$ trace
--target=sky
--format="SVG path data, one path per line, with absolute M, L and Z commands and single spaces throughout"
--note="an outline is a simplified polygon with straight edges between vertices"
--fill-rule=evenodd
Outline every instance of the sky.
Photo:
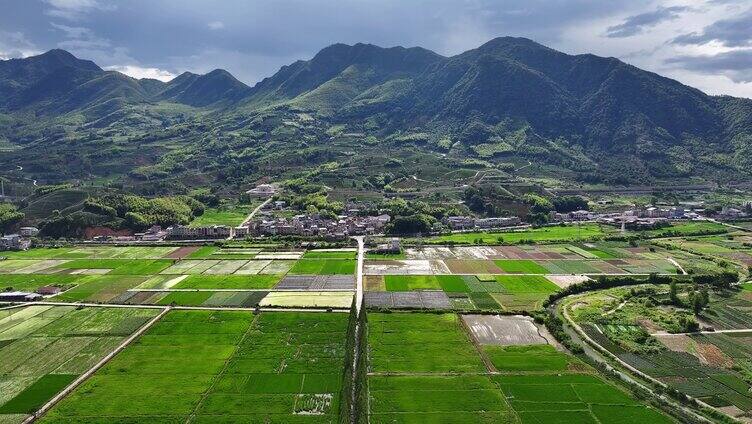
M 0 59 L 27 57 L 55 48 L 66 49 L 78 57 L 92 60 L 105 69 L 116 70 L 138 78 L 170 79 L 184 71 L 204 73 L 221 67 L 250 86 L 296 60 L 309 59 L 328 44 L 365 42 L 383 46 L 420 46 L 448 56 L 472 49 L 497 36 L 521 36 L 570 54 L 592 53 L 601 56 L 613 56 L 638 67 L 679 80 L 711 94 L 724 94 L 752 98 L 752 0 L 227 0 L 215 1 L 179 0 L 0 0 Z

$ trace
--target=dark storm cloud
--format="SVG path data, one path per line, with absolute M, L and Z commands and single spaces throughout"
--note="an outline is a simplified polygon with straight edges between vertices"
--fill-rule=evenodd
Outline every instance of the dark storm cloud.
M 672 42 L 679 45 L 705 44 L 712 41 L 716 41 L 728 47 L 742 47 L 752 45 L 752 8 L 739 16 L 732 18 L 718 21 L 704 28 L 702 31 L 685 34 L 675 38 Z
M 681 68 L 711 75 L 719 74 L 723 74 L 727 76 L 735 82 L 752 82 L 752 49 L 740 49 L 713 55 L 687 56 L 680 56 L 666 60 L 666 64 L 677 66 Z
M 680 13 L 690 9 L 688 7 L 678 6 L 673 7 L 660 7 L 653 11 L 631 16 L 625 19 L 623 23 L 607 28 L 606 32 L 606 36 L 612 38 L 618 38 L 629 37 L 641 33 L 647 28 L 655 26 L 666 21 L 676 19 Z

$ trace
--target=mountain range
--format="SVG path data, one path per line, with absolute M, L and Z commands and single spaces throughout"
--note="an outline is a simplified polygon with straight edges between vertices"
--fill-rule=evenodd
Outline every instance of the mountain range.
M 56 49 L 34 57 L 0 61 L 0 157 L 47 182 L 76 178 L 125 178 L 131 181 L 174 180 L 187 185 L 218 181 L 248 182 L 269 175 L 271 160 L 281 166 L 271 173 L 282 176 L 336 161 L 338 167 L 371 161 L 385 150 L 433 160 L 440 158 L 450 167 L 511 169 L 513 164 L 532 162 L 540 172 L 589 183 L 626 184 L 683 180 L 748 181 L 752 175 L 752 99 L 712 96 L 668 78 L 634 67 L 614 58 L 565 54 L 523 38 L 501 37 L 456 56 L 446 57 L 422 48 L 384 48 L 368 44 L 337 44 L 324 48 L 311 59 L 294 62 L 250 88 L 220 68 L 203 75 L 186 72 L 167 82 L 150 79 L 135 79 Z M 407 163 L 390 167 L 385 163 L 376 174 L 414 174 Z

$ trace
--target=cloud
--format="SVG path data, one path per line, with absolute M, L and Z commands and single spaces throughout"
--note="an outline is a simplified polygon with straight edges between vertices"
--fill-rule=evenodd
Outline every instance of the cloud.
M 88 13 L 92 11 L 111 11 L 116 9 L 116 6 L 112 4 L 104 4 L 97 0 L 46 0 L 46 2 L 51 8 L 46 10 L 45 13 L 50 16 L 70 20 L 78 20 L 82 18 Z
M 682 35 L 673 39 L 672 43 L 680 45 L 700 45 L 709 43 L 714 41 L 728 47 L 742 47 L 752 45 L 752 9 L 749 10 L 734 18 L 720 20 L 706 27 L 701 32 L 694 32 Z
M 35 44 L 28 40 L 22 32 L 16 32 L 0 31 L 0 59 L 4 60 L 12 58 L 25 57 L 36 55 L 41 53 L 42 51 L 37 48 Z
M 224 28 L 224 23 L 221 21 L 212 21 L 207 24 L 208 28 L 212 30 L 219 30 Z
M 675 66 L 701 73 L 711 75 L 723 74 L 735 82 L 752 82 L 752 49 L 739 49 L 712 55 L 687 55 L 670 58 L 665 61 L 666 64 Z
M 611 38 L 620 38 L 633 36 L 641 33 L 647 28 L 655 26 L 663 22 L 679 18 L 680 13 L 690 10 L 690 7 L 680 6 L 674 6 L 672 7 L 658 7 L 656 10 L 631 16 L 625 19 L 623 23 L 608 27 L 605 36 Z
M 176 77 L 177 75 L 171 72 L 161 69 L 149 67 L 144 67 L 133 65 L 117 65 L 115 66 L 110 66 L 103 68 L 106 70 L 119 72 L 137 79 L 147 78 L 159 80 L 165 82 L 169 81 Z

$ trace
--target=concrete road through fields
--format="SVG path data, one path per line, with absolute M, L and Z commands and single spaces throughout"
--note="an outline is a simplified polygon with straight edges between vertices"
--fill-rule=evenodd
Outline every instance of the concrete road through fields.
M 364 240 L 363 236 L 352 237 L 358 242 L 357 266 L 356 287 L 356 312 L 359 313 L 363 302 L 363 275 L 364 253 Z

